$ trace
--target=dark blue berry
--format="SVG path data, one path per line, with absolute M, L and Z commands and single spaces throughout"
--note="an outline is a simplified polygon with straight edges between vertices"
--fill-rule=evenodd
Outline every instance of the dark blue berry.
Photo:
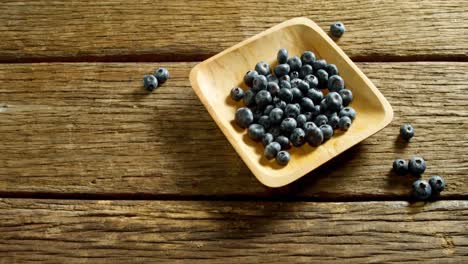
M 269 82 L 273 82 L 277 84 L 279 83 L 279 82 L 278 78 L 274 75 L 273 74 L 269 74 L 268 76 L 267 74 L 267 81 Z
M 308 120 L 306 116 L 307 115 L 301 114 L 296 117 L 297 128 L 298 127 L 303 128 L 304 125 Z
M 244 81 L 247 86 L 252 87 L 254 78 L 259 75 L 258 74 L 255 70 L 251 70 L 247 72 L 244 77 Z
M 312 63 L 312 68 L 313 66 L 314 71 L 317 71 L 321 69 L 326 69 L 324 68 L 328 65 L 327 64 L 326 60 L 320 59 L 322 60 L 317 60 Z
M 258 107 L 262 108 L 262 109 L 271 103 L 272 103 L 272 98 L 271 94 L 267 91 L 266 90 L 262 90 L 258 92 L 255 97 L 255 101 Z
M 272 124 L 280 124 L 283 118 L 283 110 L 279 108 L 273 108 L 275 109 L 271 110 L 269 117 Z
M 329 139 L 333 136 L 333 129 L 330 125 L 326 124 L 320 126 L 320 130 L 321 130 L 324 138 L 324 142 L 325 141 Z
M 352 120 L 347 116 L 342 116 L 344 117 L 340 117 L 339 124 L 339 128 L 344 131 L 347 131 L 350 127 L 352 123 Z
M 281 131 L 279 126 L 272 126 L 272 128 L 271 126 L 269 130 L 268 128 L 268 133 L 272 134 L 274 138 L 276 138 L 281 135 Z
M 432 189 L 432 193 L 437 195 L 438 194 L 444 190 L 446 185 L 444 179 L 440 176 L 433 176 L 429 179 L 429 183 Z
M 346 116 L 348 116 L 353 122 L 356 117 L 356 112 L 353 108 L 348 106 L 341 109 L 339 113 L 339 117 Z
M 312 100 L 314 104 L 320 104 L 320 103 L 323 99 L 323 92 L 319 90 L 314 88 L 310 88 L 307 92 L 306 96 Z
M 342 107 L 342 99 L 340 95 L 338 93 L 334 92 L 329 92 L 325 98 L 326 102 L 326 110 L 329 111 L 339 111 Z
M 291 80 L 289 75 L 283 75 L 285 76 L 279 77 L 280 82 L 281 81 L 285 81 L 290 82 Z
M 298 84 L 297 88 L 299 88 L 304 95 L 307 93 L 310 88 L 309 84 L 305 81 L 300 80 L 302 81 L 298 82 Z
M 291 84 L 290 82 L 285 80 L 281 80 L 279 83 L 279 87 L 282 88 L 291 89 L 292 87 L 291 88 Z
M 324 125 L 328 123 L 328 119 L 326 115 L 321 114 L 319 115 L 315 118 L 314 122 L 319 128 L 322 125 Z
M 293 95 L 293 101 L 296 102 L 300 102 L 300 101 L 303 97 L 303 95 L 300 89 L 298 88 L 292 88 L 291 91 Z
M 159 68 L 154 71 L 154 75 L 157 79 L 158 81 L 158 85 L 161 85 L 167 81 L 170 77 L 169 71 L 165 68 L 161 68 L 163 67 Z
M 339 75 L 339 73 L 338 69 L 335 64 L 327 64 L 325 67 L 325 69 L 329 75 L 330 76 L 335 75 Z
M 292 56 L 294 57 L 290 57 L 287 61 L 287 64 L 289 64 L 291 72 L 292 71 L 299 71 L 301 69 L 302 65 L 302 63 L 299 57 L 295 56 Z
M 255 141 L 259 141 L 262 140 L 262 139 L 265 134 L 265 130 L 263 126 L 259 124 L 254 124 L 251 124 L 248 129 L 248 134 L 251 139 Z
M 320 113 L 322 113 L 322 114 L 327 112 L 327 105 L 325 97 L 320 103 Z
M 344 89 L 344 81 L 341 76 L 337 75 L 333 75 L 328 78 L 328 87 L 329 91 L 334 92 L 338 92 Z
M 258 120 L 258 124 L 262 125 L 265 129 L 269 129 L 271 125 L 271 123 L 270 119 L 268 115 L 265 115 L 261 116 Z
M 256 106 L 250 108 L 253 114 L 254 119 L 254 123 L 257 123 L 260 118 L 263 114 L 263 112 L 262 108 L 260 108 Z
M 293 118 L 285 118 L 281 123 L 280 128 L 282 132 L 288 135 L 297 127 L 297 123 L 295 119 Z
M 283 64 L 287 63 L 288 55 L 288 51 L 284 48 L 282 48 L 278 51 L 277 56 L 277 60 L 279 64 Z
M 265 133 L 265 134 L 262 139 L 262 142 L 263 146 L 267 146 L 269 144 L 274 141 L 274 138 L 272 134 L 270 133 Z
M 329 117 L 328 118 L 328 124 L 334 129 L 338 129 L 339 127 L 339 120 L 340 120 L 339 116 L 335 113 L 333 114 Z
M 300 78 L 299 77 L 300 75 L 298 71 L 292 71 L 292 73 L 291 71 L 289 75 L 292 81 L 293 78 L 294 79 Z
M 310 51 L 305 51 L 301 56 L 301 61 L 303 65 L 308 64 L 308 65 L 312 65 L 312 64 L 316 59 L 316 57 L 314 53 Z
M 321 107 L 320 105 L 316 105 L 315 104 L 314 109 L 311 113 L 312 113 L 312 117 L 314 118 L 320 114 L 321 112 Z
M 274 98 L 278 100 L 275 100 L 274 105 L 275 108 L 279 108 L 283 110 L 283 112 L 286 108 L 287 104 L 284 100 L 283 102 L 280 98 Z
M 295 118 L 300 114 L 300 110 L 298 106 L 299 105 L 293 104 L 288 104 L 284 112 L 284 116 L 287 117 Z
M 262 62 L 258 62 L 255 67 L 255 72 L 256 70 L 258 74 L 266 76 L 271 72 L 269 64 L 267 62 L 261 61 Z
M 274 159 L 277 155 L 280 150 L 281 152 L 281 145 L 277 142 L 272 142 L 266 146 L 264 152 L 264 154 L 265 158 L 269 160 Z
M 290 68 L 289 64 L 283 63 L 285 64 L 280 64 L 275 67 L 274 72 L 277 77 L 280 78 L 289 74 L 290 70 Z
M 320 69 L 318 70 L 317 70 L 316 74 L 315 74 L 318 80 L 318 87 L 321 89 L 327 88 L 326 87 L 328 83 L 328 74 L 324 69 Z
M 423 180 L 418 180 L 414 182 L 412 186 L 413 188 L 413 194 L 416 199 L 421 200 L 425 200 L 429 198 L 432 194 L 432 189 L 430 185 L 427 181 Z
M 409 161 L 408 166 L 409 172 L 414 175 L 417 176 L 421 176 L 419 175 L 423 174 L 426 169 L 426 163 L 424 159 L 420 157 L 412 157 Z
M 305 138 L 306 136 L 304 130 L 300 128 L 296 128 L 291 132 L 290 139 L 290 140 L 293 146 L 298 147 L 302 146 L 305 142 Z
M 404 175 L 408 173 L 408 163 L 406 160 L 402 159 L 395 159 L 393 163 L 393 169 L 397 175 Z
M 315 128 L 317 128 L 316 124 L 313 122 L 306 122 L 302 127 L 306 134 L 306 136 L 309 135 L 310 132 Z
M 310 88 L 318 88 L 318 84 L 319 84 L 318 78 L 314 75 L 310 74 L 311 75 L 307 75 L 304 79 L 304 81 L 305 81 L 309 84 Z
M 283 88 L 281 88 L 278 94 L 278 96 L 279 98 L 287 103 L 289 103 L 293 101 L 293 95 L 291 89 Z
M 346 89 L 342 89 L 344 90 L 340 90 L 339 93 L 342 98 L 343 104 L 343 106 L 347 106 L 351 103 L 353 99 L 353 95 L 351 91 L 352 90 Z
M 400 128 L 400 134 L 402 138 L 408 141 L 414 136 L 414 128 L 409 124 L 402 124 Z
M 152 75 L 145 75 L 143 81 L 143 85 L 146 90 L 151 91 L 156 90 L 154 89 L 158 88 L 158 81 L 156 77 Z
M 311 127 L 306 137 L 306 141 L 310 144 L 309 145 L 316 147 L 320 146 L 324 139 L 322 131 L 316 125 L 315 127 Z
M 310 112 L 314 111 L 314 105 L 313 101 L 309 98 L 307 97 L 305 97 L 301 99 L 301 104 L 300 102 L 301 108 L 302 110 L 306 112 Z
M 259 75 L 254 78 L 253 83 L 252 89 L 254 92 L 258 92 L 267 88 L 267 82 L 268 84 L 266 77 L 263 75 Z
M 288 137 L 281 135 L 277 137 L 276 137 L 275 141 L 279 143 L 281 145 L 281 149 L 284 150 L 290 149 L 291 148 L 290 143 L 290 141 Z
M 292 88 L 297 88 L 300 82 L 302 82 L 302 80 L 298 78 L 294 78 L 296 79 L 292 79 L 290 83 Z
M 244 91 L 239 87 L 236 87 L 232 88 L 232 89 L 230 94 L 232 99 L 236 101 L 240 101 L 242 99 L 244 95 Z
M 273 82 L 268 82 L 267 87 L 267 91 L 269 91 L 272 96 L 277 96 L 280 89 L 279 85 L 277 83 Z
M 253 114 L 251 110 L 245 107 L 240 107 L 236 112 L 235 116 L 235 120 L 238 126 L 239 126 L 242 128 L 247 128 L 253 121 Z
M 302 66 L 299 72 L 300 78 L 304 78 L 309 75 L 313 74 L 313 69 L 311 65 L 307 64 Z
M 330 32 L 333 37 L 339 38 L 343 35 L 346 30 L 344 24 L 341 22 L 334 22 L 330 27 Z
M 246 91 L 245 92 L 243 98 L 244 104 L 247 106 L 253 106 L 255 103 L 255 93 L 250 89 Z
M 275 106 L 273 105 L 269 105 L 265 107 L 263 114 L 265 115 L 269 115 L 272 109 L 274 109 Z
M 290 154 L 286 151 L 283 150 L 283 151 L 278 152 L 277 157 L 276 155 L 276 160 L 278 164 L 284 166 L 288 164 L 291 158 Z

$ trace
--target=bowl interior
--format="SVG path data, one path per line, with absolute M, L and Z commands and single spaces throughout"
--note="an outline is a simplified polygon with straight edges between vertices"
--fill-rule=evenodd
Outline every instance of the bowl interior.
M 389 104 L 381 94 L 357 67 L 329 37 L 314 23 L 307 19 L 299 18 L 282 23 L 227 50 L 197 65 L 191 73 L 191 79 L 194 89 L 209 112 L 238 153 L 259 180 L 267 186 L 276 187 L 290 183 L 386 126 L 392 120 L 393 112 Z M 243 102 L 235 102 L 229 98 L 230 91 L 235 85 L 247 89 L 242 79 L 247 71 L 253 69 L 256 63 L 260 61 L 266 61 L 273 67 L 277 65 L 276 56 L 278 49 L 284 47 L 289 51 L 289 56 L 295 55 L 299 56 L 306 50 L 312 51 L 319 57 L 337 65 L 339 71 L 345 82 L 345 86 L 353 92 L 354 99 L 350 106 L 356 109 L 357 117 L 348 131 L 343 133 L 337 130 L 333 137 L 319 147 L 315 148 L 306 144 L 299 148 L 290 149 L 291 159 L 289 164 L 283 167 L 276 164 L 275 160 L 269 161 L 263 157 L 263 145 L 248 138 L 246 131 L 237 127 L 233 122 L 236 109 L 243 106 Z

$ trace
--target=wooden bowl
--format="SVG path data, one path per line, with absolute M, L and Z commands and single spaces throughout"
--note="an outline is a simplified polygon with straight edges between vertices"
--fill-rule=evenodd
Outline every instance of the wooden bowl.
M 295 18 L 279 24 L 265 31 L 235 45 L 200 63 L 191 70 L 190 81 L 194 90 L 216 123 L 240 156 L 260 182 L 270 187 L 278 187 L 291 183 L 341 153 L 382 129 L 391 122 L 393 115 L 392 107 L 374 85 L 352 61 L 318 25 L 306 18 Z M 299 148 L 290 149 L 291 160 L 287 166 L 278 166 L 274 160 L 266 160 L 263 156 L 264 147 L 261 143 L 250 140 L 247 135 L 247 131 L 236 126 L 234 122 L 234 116 L 237 108 L 243 106 L 243 102 L 235 102 L 229 97 L 231 89 L 236 86 L 246 88 L 243 78 L 247 71 L 253 69 L 256 63 L 260 61 L 266 61 L 275 67 L 277 50 L 283 47 L 289 51 L 289 56 L 295 55 L 299 56 L 305 51 L 309 50 L 328 62 L 336 64 L 347 88 L 353 91 L 354 99 L 351 105 L 357 111 L 357 116 L 348 132 L 336 132 L 332 138 L 317 148 L 312 147 L 307 144 Z

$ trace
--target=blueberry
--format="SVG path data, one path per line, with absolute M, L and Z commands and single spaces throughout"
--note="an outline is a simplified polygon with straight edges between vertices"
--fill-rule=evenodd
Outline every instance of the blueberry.
M 305 81 L 301 80 L 302 81 L 298 82 L 298 87 L 296 88 L 299 88 L 304 95 L 307 93 L 310 88 L 309 84 Z
M 291 91 L 293 95 L 293 101 L 296 102 L 300 102 L 300 101 L 303 97 L 303 95 L 300 89 L 298 88 L 292 88 Z
M 288 55 L 288 51 L 284 48 L 282 48 L 278 51 L 277 56 L 277 60 L 279 64 L 283 64 L 287 63 Z
M 283 151 L 278 152 L 277 157 L 276 155 L 276 160 L 278 164 L 284 166 L 288 164 L 291 158 L 290 154 L 286 151 L 283 150 Z
M 265 129 L 269 129 L 271 125 L 271 123 L 270 119 L 268 115 L 262 115 L 258 120 L 258 124 L 262 125 Z
M 295 79 L 300 77 L 300 75 L 298 71 L 291 71 L 289 75 L 291 79 Z
M 262 62 L 258 62 L 255 67 L 255 72 L 256 70 L 258 74 L 266 76 L 271 73 L 270 66 L 267 62 L 261 61 Z
M 330 27 L 330 32 L 333 37 L 339 38 L 343 35 L 346 30 L 344 24 L 341 22 L 334 22 Z
M 312 130 L 315 128 L 317 128 L 316 124 L 313 122 L 306 122 L 302 127 L 304 131 L 306 134 L 307 137 L 311 131 Z
M 338 129 L 339 127 L 339 120 L 340 120 L 339 116 L 335 113 L 333 114 L 329 117 L 328 118 L 328 124 L 334 129 Z
M 289 75 L 283 75 L 285 76 L 279 77 L 280 82 L 281 81 L 285 81 L 290 82 L 291 80 Z
M 321 111 L 321 107 L 320 105 L 316 105 L 315 104 L 314 109 L 312 112 L 312 117 L 314 118 L 319 115 L 320 115 Z
M 306 137 L 306 141 L 310 144 L 309 145 L 316 147 L 320 146 L 324 139 L 322 131 L 316 125 L 315 127 L 311 127 Z
M 446 185 L 444 179 L 440 176 L 433 176 L 429 179 L 429 183 L 432 189 L 432 193 L 434 194 L 438 194 L 443 191 Z
M 253 83 L 252 89 L 254 92 L 258 92 L 267 88 L 267 82 L 268 84 L 266 77 L 262 75 L 259 75 L 254 78 Z
M 413 188 L 413 193 L 414 197 L 420 200 L 424 200 L 428 199 L 431 195 L 432 193 L 432 189 L 430 185 L 427 181 L 423 180 L 418 180 L 414 182 L 412 186 Z
M 246 91 L 245 92 L 243 98 L 244 104 L 247 106 L 253 106 L 255 103 L 255 93 L 250 89 Z
M 269 130 L 268 128 L 268 133 L 272 134 L 274 138 L 276 138 L 281 135 L 281 131 L 279 126 L 272 126 L 272 128 L 271 126 Z
M 301 114 L 296 117 L 297 128 L 298 127 L 303 128 L 304 124 L 308 121 L 306 115 L 302 114 Z
M 240 107 L 236 112 L 235 116 L 235 120 L 238 126 L 242 128 L 247 128 L 253 121 L 253 114 L 251 110 L 245 107 Z
M 280 128 L 282 132 L 288 135 L 297 127 L 297 123 L 295 119 L 293 118 L 285 118 L 281 123 Z
M 320 113 L 324 113 L 327 112 L 327 105 L 325 97 L 320 103 Z
M 169 72 L 166 68 L 161 68 L 163 67 L 159 68 L 154 71 L 154 75 L 157 79 L 158 80 L 158 84 L 161 85 L 167 81 L 170 77 Z
M 402 124 L 400 128 L 400 134 L 402 138 L 408 141 L 414 136 L 414 128 L 409 124 Z
M 269 91 L 272 96 L 277 96 L 280 89 L 279 85 L 277 83 L 273 82 L 268 82 L 267 85 L 267 91 Z
M 302 63 L 299 57 L 296 56 L 292 56 L 294 57 L 291 57 L 287 60 L 287 64 L 289 64 L 291 71 L 299 71 L 301 69 L 302 65 Z
M 291 89 L 283 88 L 279 90 L 278 96 L 279 98 L 287 103 L 289 103 L 293 101 L 293 95 Z
M 315 118 L 314 122 L 319 128 L 322 125 L 324 125 L 328 123 L 328 119 L 325 115 L 321 114 L 319 115 Z
M 302 66 L 299 72 L 300 78 L 304 78 L 309 75 L 313 74 L 313 69 L 311 65 L 307 64 L 306 64 Z
M 328 65 L 327 64 L 326 60 L 320 59 L 322 60 L 317 60 L 312 63 L 312 68 L 313 66 L 314 71 L 318 71 L 320 69 L 326 69 L 324 68 Z
M 277 99 L 275 103 L 274 102 L 274 107 L 277 108 L 279 108 L 283 110 L 283 112 L 286 108 L 287 104 L 286 102 L 279 99 L 280 98 L 274 98 Z
M 294 105 L 299 109 L 299 115 L 301 112 L 301 107 L 299 103 L 295 103 Z
M 326 110 L 331 111 L 339 111 L 342 107 L 342 99 L 340 95 L 338 93 L 334 92 L 329 92 L 325 98 L 326 102 Z
M 276 137 L 275 141 L 279 143 L 281 145 L 281 149 L 284 150 L 290 149 L 291 148 L 290 143 L 290 141 L 288 137 L 281 135 L 277 137 Z
M 314 104 L 320 104 L 320 103 L 323 99 L 323 95 L 322 91 L 319 90 L 314 88 L 312 88 L 308 90 L 306 96 L 312 100 Z
M 312 64 L 316 59 L 316 57 L 314 53 L 310 51 L 305 51 L 301 56 L 301 61 L 303 65 L 308 64 L 308 65 L 312 65 Z
M 344 131 L 347 131 L 351 125 L 352 124 L 352 120 L 347 116 L 342 116 L 344 117 L 340 117 L 339 124 L 339 128 Z
M 300 103 L 302 111 L 306 112 L 310 112 L 314 111 L 314 105 L 313 101 L 309 98 L 307 97 L 303 97 Z
M 156 90 L 154 89 L 158 88 L 158 81 L 156 77 L 152 75 L 145 75 L 143 81 L 143 85 L 146 90 L 151 91 Z
M 397 175 L 404 175 L 408 173 L 408 163 L 406 160 L 402 159 L 395 159 L 393 163 L 393 169 Z
M 255 97 L 255 101 L 258 107 L 262 108 L 262 109 L 268 105 L 272 102 L 272 98 L 271 94 L 267 91 L 266 90 L 262 90 L 258 92 Z
M 426 169 L 426 163 L 424 159 L 420 157 L 412 157 L 409 161 L 408 166 L 409 172 L 414 175 L 417 176 L 421 176 L 419 175 L 423 174 Z
M 244 77 L 244 81 L 247 86 L 252 87 L 254 78 L 259 75 L 258 74 L 255 70 L 251 70 L 247 72 Z
M 303 129 L 299 128 L 295 128 L 292 132 L 290 136 L 290 140 L 293 146 L 298 147 L 302 146 L 305 142 L 305 133 Z
M 343 106 L 347 106 L 351 103 L 353 99 L 353 95 L 351 91 L 352 90 L 344 89 L 342 90 L 340 90 L 339 93 L 342 98 L 343 104 Z
M 265 107 L 263 114 L 265 115 L 269 115 L 271 111 L 275 106 L 273 105 L 269 105 Z
M 248 134 L 251 139 L 255 141 L 259 141 L 262 140 L 262 139 L 265 134 L 265 130 L 263 126 L 259 124 L 254 124 L 256 123 L 252 124 L 248 127 Z
M 300 82 L 302 82 L 302 80 L 298 78 L 294 78 L 296 79 L 292 79 L 290 82 L 292 88 L 297 88 Z
M 335 64 L 327 64 L 324 69 L 326 70 L 329 75 L 330 76 L 335 75 L 339 75 L 339 72 Z
M 348 116 L 353 122 L 356 117 L 356 111 L 351 107 L 345 107 L 341 109 L 339 113 L 339 117 L 346 116 Z
M 291 88 L 291 84 L 290 82 L 285 80 L 281 80 L 279 83 L 279 87 L 282 88 L 291 89 L 292 87 Z
M 244 92 L 241 88 L 237 87 L 236 87 L 232 88 L 232 89 L 230 93 L 231 98 L 236 101 L 240 101 L 243 97 L 244 96 Z
M 328 87 L 329 91 L 334 92 L 338 92 L 344 89 L 344 81 L 341 76 L 337 75 L 333 75 L 328 78 Z
M 273 74 L 269 74 L 268 76 L 267 74 L 267 82 L 273 82 L 277 84 L 279 83 L 279 82 L 278 78 L 274 75 Z
M 318 69 L 315 75 L 317 76 L 318 82 L 318 87 L 322 89 L 326 88 L 328 81 L 328 73 L 323 69 Z
M 269 144 L 274 141 L 274 138 L 272 134 L 270 133 L 265 133 L 265 134 L 262 139 L 262 142 L 263 146 L 267 146 Z
M 284 112 L 285 117 L 288 117 L 295 118 L 300 114 L 300 110 L 298 106 L 299 105 L 293 104 L 288 104 Z
M 316 88 L 318 87 L 318 83 L 319 83 L 318 79 L 315 75 L 309 74 L 311 75 L 307 75 L 304 79 L 304 81 L 305 81 L 309 84 L 310 88 Z
M 277 155 L 280 150 L 281 152 L 281 145 L 277 142 L 272 142 L 266 146 L 264 152 L 264 154 L 265 158 L 269 160 L 274 159 Z
M 269 115 L 271 123 L 274 124 L 280 124 L 283 118 L 283 110 L 279 108 L 275 108 L 273 109 L 272 109 Z
M 285 64 L 280 64 L 275 67 L 274 72 L 277 77 L 280 78 L 283 76 L 288 75 L 290 71 L 290 67 L 289 64 L 283 63 Z
M 319 127 L 322 132 L 324 138 L 324 142 L 325 141 L 329 139 L 333 136 L 333 129 L 330 125 L 326 124 L 324 125 L 322 125 Z
M 256 106 L 252 107 L 250 107 L 251 112 L 252 110 L 254 121 L 253 119 L 254 123 L 257 123 L 260 118 L 263 114 L 263 112 L 262 108 L 260 108 Z

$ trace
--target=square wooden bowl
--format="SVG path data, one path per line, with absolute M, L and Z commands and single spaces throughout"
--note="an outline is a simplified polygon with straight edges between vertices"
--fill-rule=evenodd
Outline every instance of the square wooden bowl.
M 306 18 L 295 18 L 279 24 L 269 29 L 235 45 L 200 63 L 191 70 L 190 81 L 195 92 L 221 130 L 240 156 L 260 182 L 270 187 L 278 187 L 291 183 L 341 153 L 382 129 L 392 121 L 393 111 L 389 103 L 374 85 L 352 61 L 318 25 Z M 288 165 L 283 167 L 276 164 L 275 160 L 269 161 L 263 157 L 263 145 L 248 138 L 246 131 L 236 126 L 234 122 L 234 117 L 236 109 L 243 106 L 243 102 L 235 102 L 229 97 L 231 89 L 236 86 L 246 88 L 243 78 L 247 71 L 253 69 L 256 63 L 260 61 L 266 61 L 274 67 L 277 63 L 276 58 L 277 50 L 283 47 L 289 51 L 289 56 L 295 55 L 299 56 L 305 51 L 309 50 L 328 62 L 336 64 L 347 88 L 353 91 L 354 99 L 351 105 L 357 111 L 357 116 L 348 132 L 338 132 L 329 140 L 317 148 L 312 147 L 307 144 L 299 148 L 290 149 L 291 159 Z

